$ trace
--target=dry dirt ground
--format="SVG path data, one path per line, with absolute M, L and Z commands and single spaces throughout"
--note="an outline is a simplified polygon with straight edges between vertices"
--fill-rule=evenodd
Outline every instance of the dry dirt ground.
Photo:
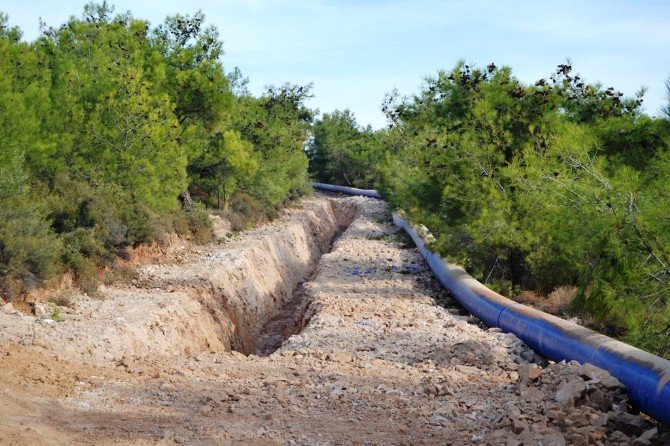
M 514 336 L 484 327 L 465 313 L 439 288 L 414 247 L 397 231 L 383 202 L 359 197 L 340 198 L 318 195 L 273 223 L 205 248 L 177 244 L 163 263 L 141 266 L 133 283 L 101 290 L 102 298 L 74 295 L 70 308 L 61 308 L 62 322 L 52 322 L 51 308 L 35 303 L 36 316 L 19 313 L 8 304 L 0 312 L 0 444 L 201 445 L 341 445 L 376 444 L 505 445 L 668 444 L 669 436 L 638 416 L 629 414 L 622 385 L 600 369 L 571 363 L 550 363 L 537 356 Z

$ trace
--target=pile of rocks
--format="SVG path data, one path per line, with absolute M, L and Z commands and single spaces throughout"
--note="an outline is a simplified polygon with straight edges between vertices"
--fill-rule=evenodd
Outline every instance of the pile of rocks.
M 520 377 L 516 385 L 519 398 L 516 403 L 510 403 L 503 414 L 496 421 L 498 429 L 487 436 L 486 440 L 489 445 L 505 444 L 510 445 L 540 444 L 545 445 L 587 445 L 591 444 L 632 445 L 661 445 L 670 444 L 670 432 L 662 432 L 649 421 L 628 412 L 628 402 L 623 384 L 605 371 L 590 364 L 581 365 L 575 361 L 551 364 L 543 369 L 533 364 L 525 364 L 518 369 Z M 554 395 L 550 400 L 546 395 Z

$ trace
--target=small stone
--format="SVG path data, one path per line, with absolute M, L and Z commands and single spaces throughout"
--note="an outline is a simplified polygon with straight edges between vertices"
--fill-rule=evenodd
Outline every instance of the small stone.
M 577 400 L 582 397 L 586 390 L 586 386 L 584 381 L 580 378 L 575 378 L 563 385 L 557 392 L 555 397 L 556 401 L 563 403 L 573 403 Z
M 554 433 L 549 433 L 537 438 L 533 444 L 536 444 L 544 446 L 565 446 L 566 444 L 564 437 L 558 432 L 552 432 Z
M 453 390 L 448 386 L 444 384 L 440 385 L 436 386 L 438 392 L 438 396 L 443 396 L 447 395 L 450 396 L 454 396 L 455 394 Z
M 544 395 L 542 391 L 536 387 L 521 384 L 519 388 L 519 394 L 522 399 L 529 402 L 538 403 L 544 399 Z
M 529 379 L 533 381 L 539 378 L 543 374 L 543 370 L 533 364 L 525 364 L 519 367 L 519 376 L 525 380 Z
M 648 430 L 641 435 L 637 438 L 633 440 L 632 445 L 635 446 L 646 446 L 651 445 L 653 440 L 657 437 L 658 433 L 658 428 L 654 428 Z
M 631 437 L 640 436 L 649 429 L 649 425 L 640 417 L 624 412 L 618 412 L 611 418 L 618 430 Z
M 46 319 L 51 316 L 52 310 L 50 306 L 46 306 L 40 302 L 34 301 L 30 303 L 33 308 L 33 311 L 36 317 L 42 319 Z
M 565 414 L 563 411 L 557 410 L 548 410 L 546 414 L 549 419 L 554 421 L 558 423 L 562 423 L 563 422 L 565 418 Z
M 573 446 L 584 446 L 588 445 L 588 440 L 586 436 L 580 433 L 575 433 L 569 436 L 569 444 Z
M 497 423 L 497 427 L 502 428 L 506 428 L 510 426 L 511 426 L 511 421 L 508 417 L 504 417 Z
M 506 412 L 506 415 L 511 419 L 515 419 L 521 416 L 521 411 L 513 404 L 511 404 L 508 408 Z
M 610 408 L 605 407 L 605 399 L 603 393 L 599 390 L 595 390 L 595 391 L 589 394 L 589 400 L 595 408 L 604 411 L 608 410 Z
M 489 446 L 495 446 L 499 445 L 504 444 L 506 439 L 509 435 L 507 431 L 503 429 L 499 429 L 487 435 L 486 440 L 486 444 Z
M 619 380 L 612 376 L 606 371 L 588 363 L 586 363 L 581 365 L 579 371 L 580 375 L 590 381 L 599 382 L 607 389 L 620 389 L 625 387 Z
M 585 412 L 579 412 L 577 413 L 571 414 L 570 418 L 571 418 L 575 425 L 579 427 L 582 427 L 590 425 L 590 421 L 589 414 Z
M 590 422 L 592 426 L 601 427 L 607 425 L 608 421 L 609 421 L 609 417 L 607 413 L 601 413 L 598 415 L 592 415 L 591 418 L 591 422 Z
M 434 385 L 430 384 L 424 389 L 424 393 L 425 393 L 428 395 L 432 395 L 437 396 L 439 392 L 439 389 Z
M 596 443 L 607 438 L 607 436 L 605 432 L 601 430 L 594 430 L 589 432 L 587 436 L 590 444 Z
M 589 380 L 601 379 L 606 376 L 610 376 L 608 372 L 593 365 L 589 363 L 586 363 L 581 365 L 579 370 L 580 376 Z
M 619 380 L 609 375 L 601 379 L 601 382 L 603 386 L 609 390 L 611 390 L 624 389 L 625 387 Z
M 3 311 L 8 314 L 13 314 L 14 310 L 15 311 L 12 303 L 10 302 L 3 305 L 2 308 Z
M 631 440 L 629 436 L 618 430 L 610 434 L 610 441 L 615 442 L 622 443 L 627 445 L 631 443 Z
M 527 422 L 519 419 L 514 419 L 512 422 L 513 431 L 515 434 L 519 434 L 525 430 L 528 429 L 529 426 Z

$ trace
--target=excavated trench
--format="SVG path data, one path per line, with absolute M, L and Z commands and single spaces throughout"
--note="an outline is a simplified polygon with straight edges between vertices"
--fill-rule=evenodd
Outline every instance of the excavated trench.
M 32 318 L 11 320 L 13 337 L 27 343 L 37 339 L 41 346 L 72 357 L 102 360 L 122 364 L 158 356 L 193 356 L 205 352 L 236 351 L 245 354 L 267 355 L 279 347 L 284 339 L 300 329 L 304 310 L 308 303 L 300 285 L 312 276 L 322 256 L 330 251 L 334 241 L 352 222 L 361 209 L 361 200 L 354 197 L 340 198 L 318 196 L 305 200 L 300 208 L 287 210 L 279 220 L 246 232 L 225 242 L 178 253 L 175 261 L 139 267 L 133 284 L 105 290 L 103 299 L 93 299 L 83 296 L 77 300 L 77 314 L 72 314 L 68 323 L 55 325 L 33 324 Z
M 268 356 L 280 348 L 284 341 L 294 334 L 299 334 L 305 324 L 303 321 L 305 314 L 310 303 L 310 298 L 304 289 L 304 282 L 299 284 L 290 297 L 274 316 L 265 324 L 261 331 L 256 345 L 255 354 L 259 356 Z
M 350 225 L 359 210 L 359 204 L 353 199 L 316 198 L 317 206 L 302 212 L 288 225 L 279 226 L 261 239 L 261 249 L 246 249 L 238 254 L 248 259 L 248 269 L 239 273 L 246 280 L 234 286 L 234 291 L 216 285 L 217 280 L 213 280 L 212 292 L 214 300 L 219 302 L 222 313 L 217 318 L 222 324 L 222 339 L 227 349 L 250 355 L 268 356 L 277 350 L 289 336 L 299 333 L 305 324 L 303 317 L 309 305 L 309 294 L 304 292 L 303 284 L 312 277 L 322 256 L 330 252 L 336 240 Z M 223 271 L 223 276 L 229 276 L 229 271 Z
M 330 242 L 328 249 L 319 256 L 305 281 L 299 282 L 292 292 L 284 300 L 284 304 L 280 306 L 276 312 L 264 325 L 260 331 L 253 352 L 240 351 L 245 354 L 254 353 L 259 356 L 268 356 L 280 348 L 284 341 L 293 335 L 298 334 L 307 323 L 304 318 L 310 303 L 310 294 L 305 292 L 304 283 L 308 281 L 315 273 L 316 267 L 321 256 L 331 251 L 335 242 L 348 226 L 353 218 L 347 220 L 343 225 L 339 227 L 337 232 Z

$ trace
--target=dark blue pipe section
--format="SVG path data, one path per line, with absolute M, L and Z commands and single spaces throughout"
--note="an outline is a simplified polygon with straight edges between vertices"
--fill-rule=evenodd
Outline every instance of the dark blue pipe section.
M 648 353 L 629 351 L 633 348 L 628 346 L 628 353 L 607 349 L 607 343 L 619 343 L 603 335 L 598 335 L 586 328 L 577 326 L 577 331 L 593 337 L 591 341 L 561 329 L 560 325 L 548 322 L 510 309 L 501 314 L 499 327 L 508 332 L 512 332 L 532 348 L 547 357 L 556 360 L 575 360 L 581 363 L 590 363 L 606 370 L 625 385 L 631 402 L 646 413 L 665 424 L 670 426 L 670 386 L 667 382 L 668 370 L 664 373 L 645 360 L 644 355 L 655 356 Z M 656 363 L 663 361 L 661 357 L 650 358 Z
M 663 424 L 670 426 L 670 361 L 633 347 L 573 323 L 514 302 L 495 293 L 470 277 L 462 268 L 447 264 L 439 255 L 428 250 L 422 236 L 404 219 L 394 213 L 393 222 L 411 237 L 440 283 L 460 302 L 462 306 L 490 327 L 498 327 L 515 335 L 540 354 L 556 361 L 575 360 L 581 363 L 590 363 L 606 370 L 625 385 L 631 402 L 637 407 Z M 314 183 L 315 188 L 348 194 L 380 197 L 375 191 L 364 191 L 357 189 Z
M 590 363 L 606 370 L 625 385 L 631 402 L 641 410 L 666 425 L 670 425 L 670 362 L 659 357 L 622 343 L 588 329 L 542 312 L 508 300 L 489 291 L 486 296 L 477 293 L 469 286 L 463 283 L 465 274 L 463 270 L 452 268 L 438 255 L 428 250 L 421 236 L 402 218 L 394 214 L 394 223 L 405 230 L 415 243 L 436 277 L 467 310 L 483 321 L 486 325 L 500 328 L 515 335 L 540 354 L 555 361 L 574 360 L 583 363 Z
M 341 193 L 350 195 L 354 195 L 365 196 L 378 199 L 381 198 L 379 194 L 376 190 L 368 189 L 361 189 L 350 187 L 341 186 L 337 186 L 321 183 L 312 183 L 313 188 L 322 190 L 327 191 Z

